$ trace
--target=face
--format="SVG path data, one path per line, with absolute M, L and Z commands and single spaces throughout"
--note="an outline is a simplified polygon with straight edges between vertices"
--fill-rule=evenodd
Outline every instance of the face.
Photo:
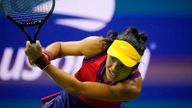
M 109 55 L 108 55 L 106 63 L 106 76 L 107 80 L 114 82 L 116 82 L 122 80 L 127 77 L 128 77 L 130 73 L 132 70 L 132 68 L 125 66 L 121 61 L 116 58 Z

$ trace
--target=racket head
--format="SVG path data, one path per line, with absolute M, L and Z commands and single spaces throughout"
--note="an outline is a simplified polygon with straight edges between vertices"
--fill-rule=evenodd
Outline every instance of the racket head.
M 52 13 L 54 9 L 55 5 L 55 0 L 1 0 L 1 7 L 3 12 L 8 19 L 9 19 L 23 30 L 27 36 L 30 41 L 30 42 L 35 43 L 33 42 L 37 40 L 36 39 L 37 35 L 40 29 L 45 22 Z M 34 39 L 35 40 L 30 39 L 30 37 L 29 35 L 24 29 L 25 26 L 38 26 L 38 29 L 35 34 Z
M 26 26 L 42 24 L 41 23 L 44 21 L 51 15 L 54 9 L 55 5 L 55 0 L 1 0 L 1 6 L 4 13 L 8 18 L 12 20 L 16 23 L 20 25 Z

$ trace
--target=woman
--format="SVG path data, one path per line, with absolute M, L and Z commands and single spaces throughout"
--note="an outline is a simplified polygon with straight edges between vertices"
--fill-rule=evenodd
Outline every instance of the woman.
M 122 107 L 122 102 L 132 100 L 139 96 L 140 92 L 141 92 L 142 82 L 141 76 L 137 68 L 138 68 L 139 62 L 144 52 L 145 48 L 145 43 L 147 40 L 147 36 L 143 33 L 139 33 L 136 28 L 130 28 L 119 35 L 116 33 L 111 31 L 107 33 L 107 38 L 92 36 L 79 41 L 69 42 L 56 42 L 48 46 L 45 51 L 41 51 L 43 50 L 39 41 L 36 42 L 36 47 L 32 47 L 29 42 L 27 42 L 25 51 L 30 63 L 35 64 L 47 73 L 59 86 L 63 88 L 63 91 L 44 98 L 42 99 L 44 108 L 94 108 L 98 108 L 102 107 L 107 108 L 118 108 Z M 54 66 L 50 63 L 50 60 L 70 55 L 77 56 L 84 56 L 83 64 L 79 71 L 74 76 L 71 76 L 64 71 Z

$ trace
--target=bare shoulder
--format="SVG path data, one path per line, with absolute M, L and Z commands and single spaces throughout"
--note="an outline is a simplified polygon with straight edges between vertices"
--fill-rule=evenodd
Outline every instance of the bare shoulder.
M 142 78 L 141 77 L 137 77 L 137 78 L 129 80 L 126 80 L 122 82 L 117 83 L 116 85 L 123 94 L 125 95 L 127 95 L 125 94 L 130 92 L 131 89 L 131 91 L 140 92 L 140 91 L 142 87 Z
M 121 83 L 119 86 L 121 86 L 122 83 L 122 87 L 119 87 L 122 89 L 118 89 L 120 90 L 118 91 L 122 93 L 118 95 L 121 96 L 125 98 L 125 100 L 131 100 L 139 96 L 141 92 L 142 84 L 142 78 L 141 77 L 137 77 L 137 78 L 131 80 L 127 80 Z
M 103 40 L 102 42 L 103 38 L 104 37 L 96 36 L 91 36 L 86 38 L 82 40 L 81 39 L 82 51 L 82 52 L 85 57 L 89 57 L 97 53 L 98 53 L 103 50 Z

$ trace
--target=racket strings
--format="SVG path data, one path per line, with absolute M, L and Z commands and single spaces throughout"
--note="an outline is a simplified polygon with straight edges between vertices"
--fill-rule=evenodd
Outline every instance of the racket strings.
M 40 20 L 42 20 L 47 16 L 50 11 L 52 7 L 52 2 L 49 0 L 3 0 L 3 7 L 6 14 L 11 17 L 15 20 L 20 23 L 35 23 L 33 22 L 37 23 L 42 21 Z

